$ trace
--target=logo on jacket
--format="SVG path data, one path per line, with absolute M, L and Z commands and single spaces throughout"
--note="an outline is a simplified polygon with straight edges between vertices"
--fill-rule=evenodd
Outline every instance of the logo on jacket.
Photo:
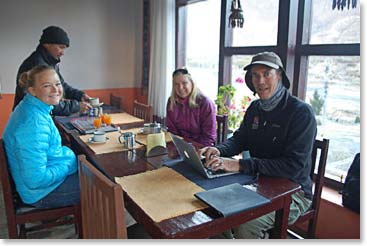
M 259 117 L 257 116 L 255 116 L 252 124 L 252 130 L 254 130 L 258 129 L 259 125 Z

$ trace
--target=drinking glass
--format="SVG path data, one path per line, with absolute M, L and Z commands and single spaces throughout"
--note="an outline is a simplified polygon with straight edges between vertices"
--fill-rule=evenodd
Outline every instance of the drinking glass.
M 104 114 L 103 117 L 103 119 L 102 119 L 106 125 L 111 125 L 112 118 L 111 120 L 111 115 L 107 114 Z
M 99 128 L 101 127 L 102 123 L 102 119 L 99 117 L 97 117 L 93 119 L 93 123 L 94 127 L 98 129 Z

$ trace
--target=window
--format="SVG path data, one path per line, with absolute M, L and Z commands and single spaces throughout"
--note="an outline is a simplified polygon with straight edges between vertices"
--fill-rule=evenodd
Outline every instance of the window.
M 343 177 L 345 178 L 349 167 L 353 160 L 355 154 L 360 152 L 360 56 L 343 57 L 339 56 L 310 56 L 308 62 L 308 72 L 307 81 L 306 102 L 310 103 L 313 108 L 316 115 L 318 131 L 317 135 L 319 139 L 326 138 L 330 139 L 330 143 L 325 176 L 338 181 Z
M 330 138 L 330 143 L 325 176 L 338 182 L 344 182 L 348 170 L 356 153 L 360 152 L 360 50 L 359 46 L 360 38 L 360 13 L 358 4 L 356 9 L 332 10 L 330 1 L 303 1 L 307 9 L 311 9 L 311 12 L 304 11 L 303 41 L 300 47 L 301 64 L 300 71 L 300 81 L 304 88 L 304 92 L 298 95 L 312 106 L 316 115 L 318 126 L 318 138 Z
M 271 0 L 267 1 L 241 0 L 242 7 L 245 21 L 242 29 L 228 27 L 228 18 L 232 0 L 210 0 L 204 1 L 196 0 L 188 1 L 180 0 L 178 2 L 190 2 L 194 4 L 184 5 L 187 10 L 187 19 L 179 18 L 178 27 L 183 27 L 183 20 L 187 21 L 184 40 L 179 32 L 178 42 L 187 42 L 187 45 L 179 45 L 177 56 L 179 61 L 184 56 L 185 65 L 199 76 L 202 86 L 209 95 L 211 99 L 215 99 L 217 88 L 221 85 L 230 83 L 236 87 L 237 91 L 236 97 L 249 96 L 253 97 L 252 93 L 245 84 L 236 83 L 237 78 L 244 78 L 243 66 L 249 63 L 254 54 L 264 51 L 272 51 L 278 53 L 286 67 L 287 73 L 292 82 L 292 94 L 312 105 L 315 111 L 318 124 L 318 139 L 323 137 L 331 139 L 325 176 L 338 182 L 344 177 L 356 153 L 360 151 L 360 11 L 359 0 L 356 9 L 332 10 L 332 1 L 286 0 Z M 179 11 L 184 7 L 178 6 Z M 209 10 L 213 13 L 208 14 Z
M 347 43 L 360 43 L 360 13 L 359 6 L 356 8 L 345 9 L 342 11 L 335 10 L 337 9 L 332 10 L 331 5 L 331 1 L 312 1 L 312 12 L 311 25 L 310 44 L 324 44 Z
M 265 1 L 251 0 L 242 1 L 242 6 L 244 18 L 244 27 L 231 29 L 233 32 L 233 40 L 231 46 L 254 46 L 275 45 L 277 44 L 278 14 L 279 3 L 278 0 L 269 0 Z M 228 22 L 228 15 L 227 20 Z
M 217 95 L 218 81 L 218 70 L 219 46 L 220 6 L 221 2 L 217 0 L 208 0 L 186 5 L 179 8 L 179 19 L 186 24 L 178 26 L 185 29 L 182 39 L 178 40 L 180 50 L 183 50 L 184 57 L 178 66 L 185 66 L 193 77 L 193 79 L 204 94 L 214 101 Z

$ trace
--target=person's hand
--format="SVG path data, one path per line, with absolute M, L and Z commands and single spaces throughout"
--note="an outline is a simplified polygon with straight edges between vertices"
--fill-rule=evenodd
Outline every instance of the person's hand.
M 210 160 L 213 156 L 220 156 L 220 152 L 217 148 L 213 147 L 205 147 L 203 148 L 198 150 L 199 157 L 200 156 L 205 156 L 206 160 Z
M 224 158 L 216 156 L 214 156 L 209 160 L 207 159 L 205 163 L 205 166 L 210 169 L 216 171 L 222 169 L 220 170 L 224 170 L 228 172 L 237 172 L 241 170 L 240 163 L 239 165 L 239 160 L 237 160 L 229 158 Z
M 89 103 L 85 102 L 81 101 L 83 102 L 80 102 L 80 111 L 78 111 L 82 114 L 85 114 L 89 112 L 89 111 L 92 107 Z
M 89 102 L 89 100 L 91 97 L 85 93 L 82 97 L 81 100 L 83 102 Z

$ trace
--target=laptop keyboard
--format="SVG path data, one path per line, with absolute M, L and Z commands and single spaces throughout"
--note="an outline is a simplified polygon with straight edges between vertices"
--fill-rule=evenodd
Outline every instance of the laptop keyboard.
M 207 168 L 205 165 L 206 159 L 204 158 L 202 158 L 201 161 L 206 171 L 209 175 L 215 175 L 225 173 L 227 172 L 223 169 L 220 169 L 216 170 L 216 171 L 210 168 Z

